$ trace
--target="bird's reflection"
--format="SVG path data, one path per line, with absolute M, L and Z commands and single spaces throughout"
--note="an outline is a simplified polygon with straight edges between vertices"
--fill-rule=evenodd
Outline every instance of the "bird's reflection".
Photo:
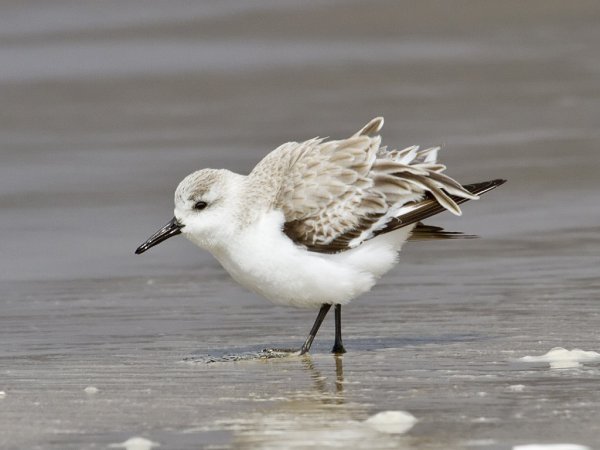
M 328 382 L 328 377 L 323 375 L 321 370 L 317 368 L 316 364 L 309 354 L 305 354 L 302 358 L 302 362 L 305 369 L 309 373 L 320 398 L 324 403 L 333 404 L 343 404 L 345 401 L 343 396 L 344 390 L 343 356 L 338 355 L 333 356 L 335 364 L 335 386 L 332 390 Z
M 308 375 L 311 385 L 308 389 L 301 387 L 292 387 L 292 391 L 283 394 L 285 400 L 272 403 L 267 407 L 244 417 L 243 421 L 235 423 L 233 448 L 269 449 L 278 448 L 379 448 L 414 449 L 410 440 L 399 440 L 398 433 L 381 431 L 365 420 L 368 415 L 365 411 L 367 407 L 360 402 L 360 396 L 348 386 L 356 387 L 360 392 L 360 384 L 349 384 L 345 382 L 343 366 L 344 360 L 342 356 L 306 355 L 299 357 L 295 355 L 289 358 L 265 359 L 266 363 L 273 366 L 285 365 L 289 369 L 291 365 L 296 368 L 294 381 L 297 382 Z

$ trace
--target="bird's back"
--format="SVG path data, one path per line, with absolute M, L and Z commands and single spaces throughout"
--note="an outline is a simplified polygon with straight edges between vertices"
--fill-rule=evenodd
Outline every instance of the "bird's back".
M 255 198 L 259 196 L 268 207 L 282 211 L 285 217 L 284 232 L 292 241 L 310 251 L 326 253 L 335 253 L 352 249 L 381 233 L 398 215 L 402 208 L 432 198 L 442 209 L 461 214 L 458 204 L 462 200 L 474 199 L 478 197 L 442 172 L 447 168 L 437 162 L 437 148 L 420 149 L 415 146 L 400 150 L 388 150 L 381 146 L 381 138 L 378 133 L 383 125 L 383 118 L 375 118 L 350 138 L 339 140 L 328 140 L 316 138 L 307 141 L 286 143 L 269 154 L 257 165 L 248 178 L 249 190 Z

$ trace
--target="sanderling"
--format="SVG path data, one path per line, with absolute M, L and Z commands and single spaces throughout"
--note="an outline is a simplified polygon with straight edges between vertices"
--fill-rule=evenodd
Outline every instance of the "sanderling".
M 289 142 L 272 151 L 246 176 L 226 170 L 203 169 L 188 175 L 176 188 L 174 218 L 139 247 L 135 253 L 140 254 L 162 241 L 181 233 L 195 244 L 211 253 L 237 282 L 277 304 L 301 307 L 320 307 L 317 318 L 299 354 L 306 353 L 331 306 L 335 305 L 335 334 L 334 353 L 345 353 L 341 333 L 341 306 L 371 289 L 379 278 L 395 265 L 402 245 L 412 235 L 429 235 L 433 237 L 454 237 L 439 228 L 424 226 L 420 221 L 446 210 L 460 216 L 459 204 L 485 193 L 504 183 L 502 179 L 463 185 L 443 173 L 446 167 L 436 162 L 439 147 L 423 149 L 415 146 L 400 150 L 389 150 L 380 146 L 383 118 L 379 117 L 372 120 L 350 138 L 339 140 L 312 139 L 304 142 Z

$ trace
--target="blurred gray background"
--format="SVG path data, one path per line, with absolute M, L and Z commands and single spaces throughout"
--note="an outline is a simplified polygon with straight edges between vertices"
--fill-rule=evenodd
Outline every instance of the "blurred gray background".
M 347 137 L 374 116 L 385 115 L 384 144 L 393 147 L 442 145 L 441 160 L 449 166 L 449 174 L 465 183 L 501 177 L 510 182 L 477 202 L 469 202 L 461 219 L 442 214 L 434 223 L 483 236 L 481 240 L 407 245 L 401 264 L 372 294 L 348 307 L 348 355 L 343 359 L 363 388 L 344 392 L 354 407 L 342 412 L 355 421 L 384 408 L 410 408 L 421 415 L 411 441 L 381 441 L 395 448 L 462 448 L 472 441 L 486 448 L 505 448 L 526 440 L 569 439 L 590 445 L 598 438 L 598 397 L 569 399 L 568 392 L 588 386 L 555 387 L 542 373 L 515 370 L 507 361 L 513 357 L 545 352 L 555 345 L 597 350 L 600 229 L 600 4 L 596 1 L 335 1 L 43 0 L 5 0 L 0 3 L 0 312 L 0 389 L 8 393 L 0 402 L 0 447 L 9 448 L 101 448 L 143 432 L 170 448 L 196 448 L 206 445 L 253 447 L 264 445 L 266 424 L 235 428 L 240 413 L 265 412 L 248 400 L 253 395 L 288 399 L 310 391 L 322 404 L 322 392 L 311 387 L 316 375 L 300 363 L 212 368 L 177 364 L 193 352 L 238 351 L 240 346 L 300 342 L 314 315 L 275 307 L 233 285 L 213 259 L 183 239 L 173 239 L 139 258 L 132 250 L 172 216 L 172 194 L 180 179 L 195 169 L 214 166 L 247 173 L 262 156 L 284 142 L 320 136 Z M 505 364 L 487 398 L 476 394 L 485 388 L 464 384 L 464 397 L 445 397 L 446 375 L 435 371 L 444 366 L 458 372 L 473 362 L 478 368 L 472 379 L 488 376 L 489 364 Z M 508 377 L 531 377 L 543 391 L 520 402 L 503 398 Z M 378 348 L 387 347 L 390 377 L 373 381 L 371 365 Z M 325 330 L 315 358 L 330 372 L 335 365 L 327 354 L 331 333 Z M 81 389 L 104 382 L 105 401 L 90 404 Z M 333 413 L 319 410 L 303 429 L 328 421 Z M 421 393 L 401 405 L 391 404 L 412 388 Z M 488 427 L 472 422 L 488 411 L 494 419 Z M 431 371 L 411 379 L 407 370 L 421 371 L 424 360 Z M 595 386 L 598 372 L 576 375 Z M 313 417 L 298 406 L 292 417 Z M 230 378 L 229 390 L 219 391 L 224 375 Z

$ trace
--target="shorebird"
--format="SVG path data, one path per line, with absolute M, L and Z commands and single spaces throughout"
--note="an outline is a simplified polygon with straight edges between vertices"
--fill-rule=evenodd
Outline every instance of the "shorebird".
M 194 172 L 182 180 L 176 190 L 174 218 L 134 251 L 138 255 L 171 237 L 182 234 L 196 245 L 210 252 L 238 283 L 280 305 L 320 308 L 317 318 L 299 352 L 307 353 L 325 317 L 333 304 L 335 312 L 335 332 L 334 353 L 345 353 L 341 331 L 341 307 L 372 288 L 380 277 L 396 265 L 401 247 L 412 235 L 427 235 L 431 237 L 455 237 L 455 233 L 446 233 L 441 228 L 422 225 L 421 220 L 447 210 L 456 215 L 461 215 L 460 203 L 475 199 L 505 182 L 502 178 L 463 186 L 444 173 L 446 167 L 436 161 L 439 147 L 420 149 L 416 145 L 397 151 L 381 146 L 380 132 L 384 121 L 382 117 L 376 117 L 348 139 L 334 140 L 315 138 L 302 142 L 290 142 L 282 145 L 263 158 L 247 176 L 226 170 L 205 169 Z

